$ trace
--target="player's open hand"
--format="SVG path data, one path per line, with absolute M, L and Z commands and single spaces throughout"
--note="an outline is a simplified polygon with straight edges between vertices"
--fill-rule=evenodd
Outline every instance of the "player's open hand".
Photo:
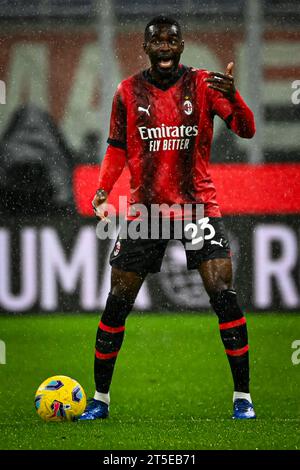
M 217 72 L 209 72 L 209 77 L 205 81 L 209 83 L 208 87 L 219 91 L 223 93 L 229 100 L 233 101 L 234 99 L 235 90 L 233 72 L 234 63 L 230 62 L 227 66 L 225 74 Z
M 93 199 L 92 204 L 96 218 L 101 221 L 110 222 L 110 221 L 107 217 L 107 206 L 106 202 L 108 196 L 106 192 L 101 190 L 102 191 L 97 190 L 95 195 Z

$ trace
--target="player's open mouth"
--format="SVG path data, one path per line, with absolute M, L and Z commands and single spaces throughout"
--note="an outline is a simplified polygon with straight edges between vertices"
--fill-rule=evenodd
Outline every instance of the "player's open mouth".
M 173 59 L 161 59 L 158 63 L 159 67 L 163 69 L 167 69 L 172 67 L 173 65 Z

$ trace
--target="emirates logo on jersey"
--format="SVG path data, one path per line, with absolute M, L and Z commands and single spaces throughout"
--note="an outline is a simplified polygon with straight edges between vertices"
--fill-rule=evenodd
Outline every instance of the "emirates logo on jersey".
M 187 99 L 184 102 L 183 106 L 185 114 L 190 115 L 191 115 L 193 111 L 193 107 L 191 101 Z
M 185 150 L 189 149 L 191 138 L 198 135 L 198 125 L 191 126 L 187 126 L 183 125 L 179 126 L 167 126 L 163 123 L 162 125 L 154 128 L 147 128 L 146 126 L 138 127 L 141 139 L 149 141 L 149 151 L 153 152 L 161 150 Z

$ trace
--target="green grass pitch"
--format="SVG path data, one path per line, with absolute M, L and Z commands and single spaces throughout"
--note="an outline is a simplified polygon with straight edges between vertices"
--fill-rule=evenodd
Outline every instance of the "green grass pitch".
M 211 314 L 132 314 L 127 321 L 126 337 L 118 359 L 112 386 L 110 418 L 104 421 L 73 423 L 44 423 L 36 414 L 33 403 L 35 391 L 40 383 L 49 376 L 60 374 L 76 378 L 83 386 L 88 396 L 93 395 L 93 359 L 95 334 L 98 321 L 98 315 L 62 315 L 10 317 L 0 317 L 0 339 L 6 343 L 6 365 L 0 365 L 0 449 L 53 449 L 144 450 L 259 449 L 300 449 L 300 365 L 293 365 L 291 358 L 293 351 L 290 344 L 300 337 L 300 317 L 295 314 L 274 315 L 268 314 L 252 314 L 247 316 L 251 357 L 251 391 L 258 419 L 238 422 L 232 420 L 232 385 L 229 367 L 219 335 L 216 317 Z

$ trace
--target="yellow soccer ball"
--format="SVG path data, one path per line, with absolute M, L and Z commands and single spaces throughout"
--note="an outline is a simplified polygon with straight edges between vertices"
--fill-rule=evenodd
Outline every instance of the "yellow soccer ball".
M 77 381 L 67 376 L 57 375 L 46 379 L 38 388 L 35 395 L 35 407 L 38 414 L 44 421 L 72 421 L 82 414 L 86 406 L 86 396 L 83 388 Z

